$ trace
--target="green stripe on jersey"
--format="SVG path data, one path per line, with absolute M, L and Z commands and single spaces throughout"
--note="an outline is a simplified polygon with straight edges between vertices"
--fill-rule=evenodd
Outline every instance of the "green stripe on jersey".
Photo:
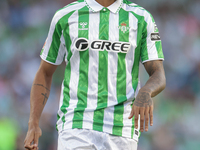
M 118 60 L 117 77 L 117 81 L 116 86 L 117 90 L 117 96 L 118 106 L 117 104 L 114 108 L 114 119 L 113 134 L 121 136 L 122 134 L 123 123 L 123 119 L 124 107 L 123 102 L 127 100 L 126 93 L 126 70 L 125 72 L 126 64 L 125 60 L 126 54 L 127 53 L 118 53 Z M 122 9 L 120 9 L 119 14 L 119 26 L 126 25 L 124 26 L 129 27 L 129 12 L 125 11 Z M 129 30 L 125 31 L 125 32 L 119 29 L 119 41 L 128 42 L 129 42 Z
M 164 55 L 163 54 L 161 41 L 156 41 L 155 43 L 158 55 L 158 58 L 164 58 Z
M 80 58 L 79 73 L 79 79 L 77 95 L 78 101 L 77 106 L 74 111 L 73 123 L 72 128 L 82 128 L 83 122 L 83 116 L 84 110 L 87 106 L 87 101 L 88 83 L 88 77 L 89 59 L 89 50 L 85 50 L 87 51 L 79 51 Z M 89 24 L 89 10 L 87 6 L 84 7 L 78 11 L 79 19 L 79 29 L 81 29 L 82 26 L 80 24 L 84 22 L 85 23 L 86 21 L 87 25 L 84 27 L 87 28 L 89 27 L 88 22 Z M 88 30 L 83 30 L 78 30 L 78 38 L 84 38 L 88 39 Z
M 134 63 L 133 65 L 131 75 L 132 73 L 132 86 L 135 92 L 138 85 L 138 81 L 139 69 L 140 58 L 141 52 L 142 47 L 141 46 L 143 41 L 144 43 L 145 42 L 146 48 L 144 49 L 146 49 L 145 53 L 147 54 L 147 45 L 146 36 L 144 39 L 144 41 L 140 39 L 142 38 L 141 37 L 143 30 L 144 25 L 145 27 L 146 28 L 146 22 L 144 21 L 144 17 L 136 14 L 132 12 L 131 12 L 138 20 L 137 38 L 137 46 L 135 50 L 134 59 Z M 146 30 L 146 35 L 144 35 L 147 36 L 147 28 Z M 140 24 L 144 22 L 145 22 L 144 24 Z
M 50 49 L 52 50 L 50 51 L 49 51 L 48 55 L 46 59 L 46 60 L 50 61 L 53 60 L 52 62 L 56 63 L 54 62 L 57 60 L 52 58 L 57 58 L 58 53 L 57 53 L 59 49 L 60 43 L 60 39 L 62 31 L 61 27 L 59 23 L 59 20 L 55 26 L 54 32 L 52 37 L 52 41 L 54 41 L 53 43 L 51 43 Z M 56 13 L 57 13 L 62 10 L 72 5 L 77 4 L 77 2 L 73 2 L 75 3 L 72 3 L 68 5 L 67 5 L 64 7 L 56 11 Z M 44 47 L 43 47 L 40 53 L 41 56 L 44 50 Z M 71 13 L 75 12 L 74 11 L 70 13 L 69 12 L 68 16 L 71 16 Z M 55 49 L 56 51 L 54 52 L 52 52 L 54 49 L 51 48 L 57 48 Z M 56 41 L 53 40 L 56 38 L 57 38 Z M 45 42 L 44 46 L 46 44 L 46 40 Z M 53 55 L 54 53 L 55 55 L 55 56 Z M 57 42 L 58 40 L 58 44 Z
M 57 114 L 57 120 L 61 119 L 60 118 L 59 114 Z M 58 132 L 58 128 L 56 123 L 56 129 Z
M 139 67 L 140 58 L 141 48 L 141 41 L 142 43 L 141 37 L 143 29 L 143 25 L 140 23 L 144 21 L 144 17 L 142 16 L 140 16 L 132 12 L 132 13 L 138 20 L 137 39 L 137 46 L 135 50 L 134 58 L 134 62 L 132 72 L 131 71 L 132 77 L 132 86 L 134 90 L 135 91 L 136 91 L 138 84 Z M 131 134 L 131 138 L 133 138 L 134 130 L 134 117 L 133 115 L 132 121 Z M 132 103 L 131 107 L 132 109 L 132 105 L 133 105 Z M 135 100 L 134 98 L 133 102 Z
M 135 125 L 134 120 L 134 118 L 135 116 L 132 117 L 132 121 L 131 134 L 131 139 L 133 139 L 134 129 L 134 123 Z M 130 107 L 131 107 L 132 110 L 133 103 L 132 103 Z
M 52 42 L 50 46 L 48 54 L 46 60 L 51 62 L 54 63 L 55 63 L 57 58 L 60 46 L 61 41 L 60 40 L 62 33 L 62 32 L 64 28 L 69 26 L 68 21 L 65 21 L 75 12 L 73 11 L 64 16 L 56 23 L 54 31 L 52 38 Z M 59 13 L 58 11 L 60 11 L 64 9 L 65 9 L 71 5 L 67 5 L 67 6 L 57 11 Z M 43 51 L 43 49 L 41 53 L 42 55 Z M 64 23 L 68 22 L 67 23 L 67 24 Z
M 63 123 L 63 129 L 64 127 L 65 119 L 65 115 L 67 112 L 66 108 L 69 107 L 70 94 L 69 93 L 69 86 L 71 75 L 71 65 L 70 60 L 66 66 L 65 71 L 63 85 L 64 83 L 63 96 L 63 103 L 60 109 L 64 114 L 61 119 Z M 69 54 L 71 52 L 71 48 L 70 46 L 72 42 L 70 37 L 69 34 L 69 26 L 68 21 L 69 17 L 76 11 L 73 11 L 63 17 L 60 21 L 63 28 L 65 28 L 64 32 L 63 30 L 63 35 L 65 39 L 66 48 L 67 48 Z
M 54 63 L 56 62 L 56 59 L 58 55 L 60 44 L 61 43 L 60 40 L 62 32 L 62 28 L 61 27 L 60 22 L 58 22 L 55 27 L 54 34 L 53 32 L 52 42 L 47 56 L 46 60 Z
M 134 3 L 127 0 L 123 0 L 124 3 L 129 4 L 131 4 Z
M 67 112 L 66 108 L 70 107 L 69 106 L 70 95 L 69 92 L 69 86 L 71 75 L 71 63 L 69 62 L 66 67 L 65 70 L 65 72 L 64 76 L 65 76 L 63 84 L 64 84 L 63 95 L 63 103 L 60 109 L 64 114 L 61 119 L 63 123 L 63 126 L 62 127 L 64 128 L 65 119 L 65 115 Z
M 103 126 L 104 112 L 104 108 L 108 107 L 107 106 L 108 94 L 108 85 L 107 81 L 108 67 L 108 53 L 105 49 L 104 51 L 99 51 L 99 64 L 98 83 L 98 98 L 97 107 L 95 111 L 94 110 L 94 115 L 93 122 L 94 120 L 93 127 L 94 130 L 103 131 Z M 106 11 L 101 10 L 100 12 L 100 16 L 99 33 L 99 39 L 102 40 L 109 40 L 109 26 L 108 21 L 109 23 L 109 17 L 110 13 L 108 9 L 106 8 L 105 7 Z
M 142 44 L 141 51 L 141 57 L 142 61 L 147 60 L 149 59 L 148 55 L 147 42 L 147 24 L 145 20 L 142 22 L 144 22 L 143 27 L 143 32 L 142 35 L 141 33 L 142 37 L 141 43 L 142 41 L 141 46 Z
M 157 50 L 158 56 L 158 58 L 164 58 L 163 52 L 162 49 L 162 45 L 161 41 L 156 41 L 155 44 Z M 155 21 L 152 15 L 147 11 L 151 17 L 152 18 L 152 22 L 156 25 Z M 155 32 L 159 32 L 157 27 Z
M 42 54 L 44 50 L 44 49 L 43 47 L 40 53 L 41 56 Z
M 69 19 L 69 18 L 75 11 L 71 11 L 73 12 L 69 13 L 68 18 L 66 15 L 66 19 L 64 16 L 61 21 L 62 21 L 62 27 L 64 28 L 63 33 L 63 34 L 65 41 L 65 45 L 68 53 L 67 58 L 67 59 L 69 62 L 72 55 L 71 48 L 71 46 L 72 42 L 70 36 L 69 29 L 69 25 L 68 21 L 65 21 Z

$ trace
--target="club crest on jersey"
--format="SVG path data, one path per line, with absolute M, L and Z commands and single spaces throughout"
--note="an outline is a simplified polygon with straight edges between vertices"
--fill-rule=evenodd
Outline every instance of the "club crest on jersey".
M 80 30 L 88 30 L 88 28 L 86 26 L 89 24 L 86 22 L 81 22 L 79 23 L 81 27 L 81 28 L 78 29 Z
M 130 27 L 127 27 L 127 24 L 123 22 L 123 23 L 120 24 L 122 25 L 117 27 L 124 33 L 130 29 Z

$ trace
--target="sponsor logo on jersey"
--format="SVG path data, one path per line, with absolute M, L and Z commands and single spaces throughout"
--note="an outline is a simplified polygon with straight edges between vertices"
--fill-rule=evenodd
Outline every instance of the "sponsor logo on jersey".
M 161 39 L 159 33 L 151 33 L 151 41 L 160 41 Z
M 105 40 L 94 40 L 89 42 L 87 39 L 83 38 L 78 38 L 75 42 L 75 46 L 78 51 L 84 51 L 88 49 L 89 47 L 92 50 L 100 51 L 104 51 L 104 50 L 112 52 L 116 52 L 127 53 L 129 50 L 131 46 L 131 44 L 130 43 L 117 41 L 116 42 Z
M 75 45 L 76 49 L 80 51 L 84 51 L 88 49 L 89 47 L 89 43 L 87 39 L 83 38 L 78 38 L 75 43 Z
M 128 25 L 126 23 L 122 23 L 120 24 L 122 25 L 117 27 L 124 33 L 130 29 L 131 28 L 126 26 Z
M 89 24 L 86 22 L 81 22 L 79 23 L 81 27 L 81 28 L 78 29 L 81 30 L 87 30 L 89 29 L 85 27 Z

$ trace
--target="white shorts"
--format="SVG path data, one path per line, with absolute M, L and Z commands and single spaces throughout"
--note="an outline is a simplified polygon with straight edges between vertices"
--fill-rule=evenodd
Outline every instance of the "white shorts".
M 58 150 L 137 150 L 137 142 L 133 139 L 117 136 L 111 135 L 107 133 L 95 131 L 94 130 L 82 129 L 68 129 L 70 130 L 65 130 L 58 134 Z

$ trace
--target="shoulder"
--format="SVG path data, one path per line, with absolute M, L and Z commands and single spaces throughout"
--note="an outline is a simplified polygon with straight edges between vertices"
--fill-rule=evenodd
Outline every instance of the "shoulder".
M 73 11 L 85 6 L 86 4 L 84 0 L 80 0 L 70 3 L 62 8 L 56 11 L 56 14 L 61 14 L 67 12 Z
M 124 4 L 123 8 L 127 11 L 129 11 L 135 14 L 136 15 L 147 18 L 151 17 L 150 18 L 152 17 L 151 13 L 141 6 L 137 4 L 127 0 L 123 0 L 123 4 Z
M 55 15 L 58 16 L 63 16 L 68 14 L 79 9 L 81 9 L 81 8 L 86 6 L 86 4 L 84 0 L 78 0 L 80 1 L 76 1 L 71 3 L 56 11 Z
M 73 2 L 56 11 L 53 18 L 54 21 L 57 22 L 62 18 L 65 16 L 69 16 L 68 17 L 73 14 L 76 10 L 81 9 L 81 8 L 86 6 L 85 1 L 83 0 L 79 0 L 74 2 Z
M 80 0 L 70 3 L 62 8 L 57 11 L 59 11 L 67 8 L 68 9 L 72 9 L 70 8 L 74 9 L 72 8 L 80 6 L 84 5 L 82 6 L 86 5 L 85 1 L 83 0 Z

